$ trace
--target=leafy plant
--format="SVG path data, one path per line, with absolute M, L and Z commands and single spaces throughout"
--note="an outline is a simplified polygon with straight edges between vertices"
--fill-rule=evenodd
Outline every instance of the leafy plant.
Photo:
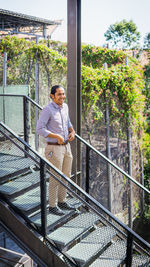
M 111 42 L 113 47 L 119 47 L 123 49 L 128 48 L 134 48 L 138 46 L 138 42 L 140 38 L 140 33 L 138 32 L 136 24 L 131 20 L 129 21 L 123 20 L 121 21 L 111 25 L 110 26 L 104 35 L 106 37 L 106 41 L 110 41 Z

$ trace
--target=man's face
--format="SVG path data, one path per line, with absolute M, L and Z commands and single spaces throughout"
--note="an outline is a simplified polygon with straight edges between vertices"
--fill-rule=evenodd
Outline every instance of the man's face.
M 57 92 L 53 95 L 52 93 L 51 96 L 52 99 L 57 105 L 62 106 L 62 105 L 64 102 L 66 95 L 65 97 L 65 92 L 63 88 L 57 88 L 56 91 Z

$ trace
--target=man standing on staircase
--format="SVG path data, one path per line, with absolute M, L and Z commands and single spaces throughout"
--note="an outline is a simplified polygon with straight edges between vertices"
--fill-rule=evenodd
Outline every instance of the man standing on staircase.
M 38 120 L 36 129 L 38 134 L 44 137 L 47 144 L 45 150 L 45 155 L 48 160 L 57 168 L 61 171 L 69 178 L 71 174 L 72 162 L 72 155 L 71 151 L 70 142 L 74 140 L 75 136 L 75 132 L 69 118 L 68 105 L 64 103 L 65 97 L 65 91 L 63 87 L 59 85 L 56 85 L 51 88 L 51 92 L 50 97 L 51 95 L 52 100 L 42 111 Z M 60 183 L 55 179 L 51 176 L 49 179 L 49 211 L 57 215 L 63 215 L 64 213 L 63 209 L 73 209 L 67 202 L 66 204 L 66 199 L 67 189 Z

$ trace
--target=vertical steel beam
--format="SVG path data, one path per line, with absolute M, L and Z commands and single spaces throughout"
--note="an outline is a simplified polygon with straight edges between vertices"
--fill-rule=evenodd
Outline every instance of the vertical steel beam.
M 68 32 L 67 30 L 68 35 L 67 39 L 68 43 L 67 50 L 67 94 L 70 117 L 75 131 L 77 131 L 77 0 L 68 0 L 67 4 L 67 8 L 68 28 Z M 77 145 L 76 140 L 72 143 L 73 163 L 72 171 L 74 175 L 75 174 L 77 170 Z
M 68 66 L 67 71 L 67 92 L 69 109 L 70 113 L 70 117 L 74 127 L 75 131 L 80 135 L 81 135 L 81 0 L 68 0 L 67 8 L 68 28 L 68 47 L 67 52 L 68 50 L 67 61 Z M 74 141 L 72 145 L 73 158 L 74 158 L 73 162 L 73 166 L 72 170 L 74 174 L 78 171 L 81 170 L 81 151 L 79 142 L 75 141 Z M 80 176 L 78 179 L 76 176 L 75 180 L 80 186 Z
M 81 119 L 82 107 L 81 103 L 82 99 L 81 85 L 81 0 L 77 0 L 77 133 L 80 137 L 81 135 Z M 81 165 L 82 167 L 81 160 L 81 142 L 77 142 L 77 171 L 81 171 Z M 77 183 L 79 185 L 81 185 L 81 178 L 82 177 L 78 176 Z

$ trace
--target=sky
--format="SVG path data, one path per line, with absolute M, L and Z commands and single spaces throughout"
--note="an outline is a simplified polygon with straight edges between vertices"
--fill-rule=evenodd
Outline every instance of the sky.
M 141 42 L 149 31 L 150 33 L 150 0 L 81 0 L 81 39 L 82 43 L 84 43 L 99 46 L 105 45 L 106 41 L 104 34 L 108 29 L 110 25 L 120 21 L 124 19 L 128 21 L 131 20 L 136 24 L 137 28 L 141 35 Z M 57 28 L 52 35 L 52 39 L 55 40 L 65 42 L 67 41 L 67 0 L 0 0 L 0 8 L 29 15 L 35 16 L 41 18 L 52 20 L 63 20 L 62 25 Z

